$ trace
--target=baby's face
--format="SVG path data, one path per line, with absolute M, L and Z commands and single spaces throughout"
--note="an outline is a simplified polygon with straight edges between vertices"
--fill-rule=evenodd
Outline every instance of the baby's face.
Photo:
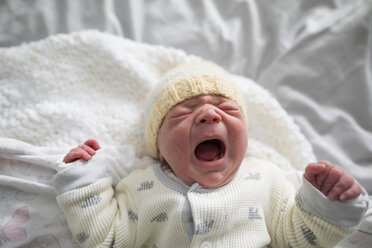
M 245 127 L 244 118 L 238 105 L 235 101 L 216 95 L 202 95 L 190 99 L 172 108 L 165 117 L 158 134 L 158 143 L 160 159 L 166 161 L 173 170 L 175 174 L 187 184 L 191 186 L 195 181 L 205 188 L 214 188 L 222 186 L 228 183 L 234 176 L 238 170 L 243 159 L 247 146 L 247 135 Z

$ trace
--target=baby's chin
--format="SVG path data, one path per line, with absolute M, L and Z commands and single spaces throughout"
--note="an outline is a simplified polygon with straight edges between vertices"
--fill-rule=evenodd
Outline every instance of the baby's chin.
M 209 175 L 203 175 L 202 179 L 198 180 L 199 185 L 207 189 L 212 189 L 219 188 L 231 182 L 235 176 L 238 170 L 238 167 L 237 169 L 226 175 L 220 172 L 211 172 L 207 174 Z

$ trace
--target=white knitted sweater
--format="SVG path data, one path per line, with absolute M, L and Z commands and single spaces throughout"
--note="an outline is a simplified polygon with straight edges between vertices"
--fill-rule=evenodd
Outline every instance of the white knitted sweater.
M 76 183 L 80 169 L 73 165 L 58 174 L 55 179 L 58 189 L 58 181 L 72 184 L 78 188 L 60 194 L 57 199 L 66 216 L 73 234 L 82 247 L 279 247 L 332 247 L 352 230 L 361 218 L 367 206 L 355 204 L 351 209 L 335 206 L 313 193 L 307 194 L 308 190 L 316 190 L 309 183 L 302 185 L 297 196 L 291 184 L 286 180 L 277 166 L 265 161 L 250 158 L 245 160 L 235 178 L 228 184 L 218 189 L 211 190 L 203 189 L 196 183 L 190 187 L 169 176 L 157 165 L 133 172 L 119 183 L 114 191 L 111 178 L 106 177 L 86 186 L 80 187 Z M 342 219 L 327 220 L 320 218 L 322 213 L 314 213 L 309 201 L 323 201 L 327 208 L 338 211 Z M 89 177 L 93 182 L 98 174 L 94 172 Z M 348 215 L 355 216 L 354 220 L 348 220 Z M 348 227 L 342 227 L 345 220 Z

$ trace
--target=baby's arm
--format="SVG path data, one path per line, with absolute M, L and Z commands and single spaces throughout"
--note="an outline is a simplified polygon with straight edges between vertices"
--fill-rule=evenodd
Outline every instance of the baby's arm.
M 305 170 L 305 178 L 315 187 L 330 199 L 333 200 L 347 201 L 358 197 L 362 193 L 362 189 L 360 185 L 355 181 L 352 175 L 346 172 L 341 168 L 327 161 L 320 161 L 318 162 L 309 164 Z
M 350 174 L 347 173 L 337 166 L 325 161 L 318 162 L 309 164 L 305 170 L 303 182 L 296 195 L 294 205 L 288 208 L 291 197 L 283 192 L 290 187 L 279 184 L 273 188 L 276 189 L 274 202 L 279 203 L 275 208 L 273 215 L 278 217 L 273 218 L 271 235 L 273 243 L 273 247 L 281 247 L 287 245 L 290 247 L 331 247 L 355 229 L 362 218 L 368 206 L 368 197 L 366 193 Z
M 97 141 L 93 140 L 88 140 L 84 144 L 72 149 L 63 159 L 64 164 L 60 165 L 60 170 L 54 178 L 54 184 L 57 195 L 57 201 L 65 215 L 72 233 L 81 247 L 123 247 L 132 246 L 135 239 L 135 223 L 128 218 L 128 211 L 131 209 L 135 210 L 134 203 L 124 189 L 119 192 L 114 192 L 112 185 L 113 181 L 106 168 L 111 166 L 116 162 L 114 158 L 98 156 L 91 160 L 92 157 L 100 147 Z M 123 226 L 117 229 L 117 225 Z

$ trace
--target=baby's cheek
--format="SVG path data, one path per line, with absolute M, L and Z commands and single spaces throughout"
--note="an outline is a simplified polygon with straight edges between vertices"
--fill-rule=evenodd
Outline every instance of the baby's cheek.
M 178 136 L 186 136 L 188 132 L 190 129 L 187 124 L 179 124 L 177 125 L 172 128 L 170 133 Z
M 173 151 L 174 152 L 178 152 L 182 151 L 185 152 L 188 147 L 189 142 L 188 139 L 189 135 L 187 130 L 184 126 L 180 125 L 178 125 L 178 126 L 170 128 L 169 131 L 163 134 L 165 136 L 164 138 L 166 141 L 166 145 L 168 149 Z
M 231 127 L 230 128 L 230 135 L 235 136 L 236 140 L 239 142 L 245 143 L 246 142 L 248 137 L 246 128 L 244 122 L 240 122 L 238 123 L 237 123 Z
M 233 133 L 230 134 L 230 143 L 231 149 L 228 150 L 233 151 L 234 160 L 236 160 L 238 162 L 242 160 L 246 152 L 246 151 L 248 144 L 248 139 L 247 135 L 246 130 L 245 128 L 240 127 L 236 129 L 235 129 Z

